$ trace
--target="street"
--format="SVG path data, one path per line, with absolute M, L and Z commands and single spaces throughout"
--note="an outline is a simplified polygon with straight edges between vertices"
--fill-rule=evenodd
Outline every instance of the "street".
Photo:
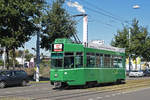
M 146 86 L 138 88 L 126 89 L 120 89 L 114 88 L 117 90 L 112 89 L 113 86 L 105 85 L 107 86 L 101 87 L 96 87 L 85 89 L 76 88 L 62 89 L 53 89 L 53 85 L 52 87 L 49 83 L 40 83 L 38 84 L 29 84 L 28 86 L 22 87 L 9 87 L 2 89 L 0 89 L 0 98 L 7 97 L 9 98 L 14 97 L 22 97 L 31 100 L 149 100 L 150 96 L 149 94 L 150 92 L 150 86 Z M 103 88 L 108 88 L 103 90 L 97 90 Z M 115 87 L 117 86 L 116 84 Z M 135 81 L 137 81 L 136 79 Z M 141 84 L 143 84 L 142 82 Z M 140 78 L 139 79 L 140 81 Z

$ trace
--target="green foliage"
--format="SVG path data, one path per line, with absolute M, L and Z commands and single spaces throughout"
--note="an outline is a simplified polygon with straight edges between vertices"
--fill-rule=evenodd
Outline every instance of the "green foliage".
M 18 47 L 22 47 L 24 43 L 28 41 L 35 32 L 39 30 L 35 23 L 36 22 L 37 24 L 37 20 L 42 16 L 42 11 L 45 6 L 45 0 L 0 0 L 0 43 L 2 47 L 6 47 L 7 56 L 7 60 L 9 57 L 8 58 L 9 50 L 14 50 L 18 48 Z M 9 60 L 6 61 L 9 62 Z
M 114 38 L 114 39 L 111 43 L 112 47 L 113 46 L 124 48 L 126 49 L 126 54 L 128 57 L 130 53 L 134 59 L 135 58 L 139 56 L 146 60 L 146 61 L 150 61 L 150 36 L 148 36 L 148 32 L 147 28 L 140 26 L 139 25 L 139 21 L 135 19 L 132 22 L 132 23 L 131 27 L 127 28 L 129 27 L 124 27 L 122 31 L 118 31 L 118 33 Z M 129 38 L 129 30 L 131 30 L 130 32 L 131 32 L 130 36 L 130 40 Z
M 20 50 L 19 49 L 16 53 L 16 57 L 22 57 L 24 53 L 24 51 Z
M 19 64 L 19 62 L 15 59 L 9 59 L 9 63 L 5 64 L 8 66 L 13 66 L 13 65 L 15 61 L 15 65 L 18 66 Z
M 131 33 L 131 38 L 130 42 L 131 40 L 130 46 L 131 54 L 133 54 L 135 58 L 138 56 L 143 56 L 143 50 L 146 48 L 144 48 L 146 44 L 146 41 L 148 37 L 148 33 L 147 28 L 143 27 L 141 27 L 137 24 L 140 23 L 135 19 L 134 19 L 132 24 Z
M 26 50 L 25 51 L 25 57 L 26 61 L 30 61 L 33 56 L 34 55 L 30 53 L 28 49 Z
M 36 31 L 37 31 L 37 28 L 35 24 L 34 23 L 35 18 L 38 18 L 38 16 L 41 16 L 41 11 L 40 11 L 43 5 L 44 1 L 42 0 L 1 0 L 0 3 L 0 38 L 0 43 L 1 45 L 6 47 L 10 49 L 15 48 L 19 48 L 17 47 L 23 46 L 24 43 L 29 40 L 31 35 Z
M 30 53 L 28 49 L 24 50 L 26 51 L 20 50 L 19 50 L 16 52 L 16 56 L 19 57 L 25 57 L 26 61 L 30 61 L 33 56 L 34 55 Z
M 47 9 L 47 13 L 43 18 L 42 26 L 44 27 L 43 32 L 42 36 L 41 34 L 42 41 L 41 39 L 42 43 L 41 41 L 41 47 L 46 49 L 50 49 L 50 44 L 57 38 L 61 38 L 65 37 L 69 38 L 73 36 L 73 34 L 76 34 L 75 24 L 77 23 L 70 18 L 72 18 L 63 7 L 64 0 L 55 0 L 55 2 L 53 2 L 52 6 L 48 11 Z
M 145 41 L 146 41 L 145 44 L 144 46 L 143 44 L 143 51 L 142 49 L 143 53 L 142 54 L 143 60 L 148 62 L 149 60 L 150 62 L 150 37 L 147 37 Z
M 119 34 L 115 35 L 114 40 L 112 40 L 111 45 L 117 47 L 122 48 L 126 48 L 125 51 L 126 49 L 125 53 L 126 51 L 126 56 L 130 55 L 129 54 L 129 29 L 126 27 L 124 27 L 123 30 L 118 30 L 117 33 Z
M 41 59 L 41 60 L 40 64 L 44 67 L 50 67 L 50 60 Z

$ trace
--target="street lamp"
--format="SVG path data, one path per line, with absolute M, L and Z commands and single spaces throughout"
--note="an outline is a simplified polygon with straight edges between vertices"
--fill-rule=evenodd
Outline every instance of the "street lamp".
M 129 51 L 129 72 L 131 71 L 131 56 Z M 129 49 L 130 51 L 130 41 L 131 43 L 130 38 L 131 32 L 131 28 L 129 28 Z
M 135 5 L 134 4 L 133 9 L 137 9 L 141 7 L 139 5 Z
M 36 26 L 40 28 L 40 31 L 38 32 L 37 33 L 36 48 L 37 49 L 33 48 L 31 49 L 35 51 L 36 51 L 36 69 L 35 67 L 36 71 L 36 76 L 35 74 L 36 78 L 35 76 L 36 79 L 36 82 L 39 82 L 40 77 L 39 76 L 40 72 L 39 74 L 39 70 L 40 66 L 39 67 L 40 61 L 40 39 L 41 25 L 39 24 Z
M 40 42 L 39 40 L 40 36 L 40 32 L 37 32 L 37 36 L 36 49 L 36 82 L 39 82 L 39 68 L 40 66 L 39 67 L 40 61 L 40 46 L 39 48 Z
M 131 36 L 131 28 L 129 26 L 129 48 L 130 50 L 131 40 L 130 42 Z M 129 73 L 131 70 L 131 54 L 129 52 Z M 139 5 L 135 5 L 131 7 L 134 9 L 139 9 L 141 7 Z

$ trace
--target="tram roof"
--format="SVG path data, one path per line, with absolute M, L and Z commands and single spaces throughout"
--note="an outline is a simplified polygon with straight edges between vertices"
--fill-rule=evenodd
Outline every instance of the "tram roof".
M 102 44 L 95 43 L 91 42 L 88 43 L 88 48 L 93 48 L 103 50 L 107 50 L 116 52 L 125 53 L 125 48 L 119 48 L 115 47 Z
M 125 48 L 120 48 L 106 45 L 97 43 L 92 41 L 91 41 L 89 42 L 88 43 L 88 48 L 92 48 L 102 50 L 114 51 L 115 52 L 125 53 Z M 70 43 L 74 44 L 74 43 L 71 39 L 63 38 L 59 38 L 55 40 L 54 43 L 64 43 L 62 44 Z

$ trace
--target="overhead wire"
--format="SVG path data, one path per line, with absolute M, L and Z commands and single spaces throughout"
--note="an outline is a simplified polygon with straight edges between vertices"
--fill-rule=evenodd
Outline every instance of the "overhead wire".
M 93 4 L 88 2 L 89 1 L 83 0 L 78 0 L 80 1 L 84 3 L 84 2 L 89 5 L 97 9 L 99 11 L 95 11 L 105 16 L 107 16 L 113 18 L 115 20 L 122 22 L 122 18 L 118 16 L 117 18 L 116 15 L 112 14 L 112 13 L 101 8 L 96 6 L 96 5 Z
M 74 37 L 76 43 L 80 43 L 81 44 L 82 43 L 77 34 L 73 34 L 73 38 Z M 79 23 L 83 18 L 82 17 L 76 21 Z
M 109 17 L 118 21 L 118 19 L 121 23 L 122 21 L 117 18 L 113 16 L 111 15 L 113 14 L 110 15 L 99 11 L 91 8 L 87 7 L 84 6 L 84 8 L 88 9 L 90 11 L 95 12 L 93 13 L 103 15 Z M 95 19 L 101 23 L 106 25 L 110 27 L 113 27 L 113 25 L 106 23 L 103 22 L 97 19 Z M 70 0 L 66 0 L 66 2 L 73 2 Z M 84 2 L 82 0 L 79 1 Z M 86 0 L 84 0 L 84 1 L 85 1 Z M 87 1 L 87 3 L 88 3 L 88 2 Z M 97 9 L 98 9 L 98 8 L 97 7 Z M 89 16 L 89 15 L 88 14 L 88 16 Z M 114 20 L 114 22 L 115 22 L 115 21 Z
M 101 24 L 103 24 L 109 27 L 113 28 L 113 25 L 110 24 L 102 21 L 98 19 L 95 19 L 95 18 L 91 18 L 92 16 L 91 15 L 88 15 L 89 16 L 89 18 L 94 19 L 94 20 L 90 21 L 91 23 L 92 21 L 100 22 Z M 89 21 L 88 22 L 89 22 Z
M 93 4 L 88 2 L 89 1 L 83 0 L 78 0 L 89 5 L 90 6 L 94 7 L 95 9 L 94 9 L 87 7 L 84 6 L 84 8 L 88 9 L 88 10 L 96 13 L 101 15 L 109 17 L 113 19 L 122 23 L 123 25 L 123 23 L 130 24 L 128 21 L 124 20 L 122 20 L 123 18 L 119 16 L 117 16 L 112 13 L 101 8 L 96 6 L 96 5 Z M 96 8 L 98 10 L 95 10 Z
M 113 15 L 113 14 L 106 11 L 102 9 L 99 9 L 99 8 L 95 6 L 93 6 L 97 8 L 96 9 L 93 9 L 89 7 L 85 7 L 84 5 L 84 8 L 89 10 L 90 11 L 95 12 L 93 13 L 98 14 L 106 16 L 110 18 L 115 19 L 112 21 L 116 22 L 114 20 L 116 20 L 120 22 L 122 22 L 122 20 L 114 16 Z M 108 23 L 106 23 L 98 19 L 94 19 L 97 21 L 109 27 L 106 28 L 110 27 L 113 28 L 113 25 L 112 25 Z M 66 2 L 73 2 L 70 0 L 66 0 Z M 79 1 L 83 2 L 86 0 L 81 1 L 81 0 Z M 90 16 L 89 14 L 88 16 Z M 103 11 L 103 12 L 102 13 L 102 11 Z M 88 20 L 88 22 L 89 22 L 89 21 Z

